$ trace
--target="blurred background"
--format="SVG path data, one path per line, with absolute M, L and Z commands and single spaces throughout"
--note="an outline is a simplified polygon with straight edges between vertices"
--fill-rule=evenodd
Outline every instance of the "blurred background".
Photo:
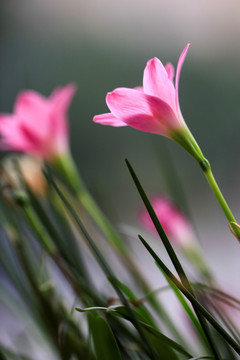
M 119 86 L 132 87 L 141 85 L 143 70 L 148 59 L 154 56 L 159 57 L 163 63 L 170 61 L 176 66 L 178 58 L 186 43 L 190 42 L 191 46 L 182 71 L 180 86 L 180 103 L 185 120 L 212 165 L 213 171 L 225 196 L 236 217 L 240 221 L 240 174 L 239 151 L 240 116 L 240 21 L 240 3 L 235 0 L 180 0 L 159 1 L 117 0 L 40 0 L 0 0 L 0 112 L 11 112 L 17 93 L 25 88 L 34 89 L 48 96 L 55 87 L 72 81 L 77 84 L 78 89 L 69 113 L 72 150 L 82 176 L 91 192 L 117 228 L 138 227 L 137 214 L 141 202 L 124 163 L 125 156 L 131 161 L 148 194 L 167 194 L 171 199 L 177 193 L 175 200 L 179 206 L 184 193 L 206 257 L 217 277 L 226 289 L 240 294 L 239 277 L 239 245 L 228 229 L 225 219 L 200 170 L 192 158 L 170 140 L 159 136 L 143 133 L 127 127 L 117 129 L 92 123 L 93 116 L 107 111 L 105 100 L 106 93 Z M 139 261 L 142 253 L 136 250 Z M 133 241 L 137 242 L 137 231 Z M 141 259 L 144 264 L 149 260 Z

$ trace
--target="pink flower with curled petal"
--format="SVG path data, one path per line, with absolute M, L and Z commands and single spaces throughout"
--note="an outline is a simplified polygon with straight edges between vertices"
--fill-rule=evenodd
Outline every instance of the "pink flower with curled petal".
M 124 126 L 128 125 L 139 130 L 162 135 L 173 138 L 173 133 L 180 131 L 186 127 L 180 108 L 179 103 L 178 91 L 180 72 L 190 44 L 188 44 L 184 49 L 179 59 L 176 72 L 175 86 L 173 82 L 174 74 L 174 67 L 168 62 L 165 67 L 157 57 L 149 60 L 145 68 L 143 78 L 143 87 L 134 89 L 126 88 L 118 88 L 106 95 L 106 102 L 111 112 L 106 114 L 96 115 L 93 120 L 104 125 L 120 126 Z
M 151 199 L 151 203 L 154 210 L 163 228 L 170 240 L 174 242 L 180 246 L 186 247 L 192 244 L 194 237 L 191 225 L 183 213 L 179 210 L 167 199 L 164 197 L 156 196 Z M 139 219 L 141 223 L 147 230 L 156 231 L 155 227 L 146 209 L 144 209 L 139 212 Z
M 26 90 L 21 92 L 18 96 L 15 103 L 13 114 L 0 114 L 0 149 L 7 151 L 17 151 L 31 154 L 49 160 L 53 159 L 59 155 L 66 153 L 68 150 L 68 130 L 67 111 L 76 89 L 74 84 L 68 84 L 68 86 L 56 88 L 48 98 L 32 90 Z

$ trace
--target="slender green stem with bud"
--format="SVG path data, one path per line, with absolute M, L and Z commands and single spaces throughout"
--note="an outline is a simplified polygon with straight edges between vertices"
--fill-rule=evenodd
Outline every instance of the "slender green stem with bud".
M 213 192 L 225 215 L 232 230 L 232 231 L 240 242 L 240 229 L 238 228 L 236 220 L 231 211 L 213 175 L 209 161 L 205 158 L 200 148 L 195 139 L 191 133 L 188 128 L 184 128 L 178 131 L 174 131 L 171 135 L 172 139 L 181 145 L 190 155 L 194 157 L 199 164 L 209 184 L 209 185 Z
M 205 176 L 211 188 L 221 207 L 228 221 L 228 222 L 236 236 L 239 241 L 240 239 L 240 232 L 237 226 L 235 226 L 231 223 L 237 223 L 235 218 L 230 209 L 221 191 L 220 190 L 211 170 L 211 165 L 208 163 L 205 158 L 205 163 L 203 168 L 201 162 L 200 165 L 203 170 Z

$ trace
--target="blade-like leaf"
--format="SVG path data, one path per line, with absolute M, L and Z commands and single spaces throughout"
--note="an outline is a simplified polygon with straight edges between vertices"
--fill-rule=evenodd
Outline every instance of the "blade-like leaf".
M 144 328 L 146 330 L 150 333 L 158 338 L 158 341 L 160 341 L 169 348 L 171 348 L 179 352 L 188 357 L 191 356 L 182 346 L 168 337 L 163 334 L 154 327 L 146 323 L 140 315 L 141 314 L 137 314 L 135 315 L 139 317 L 139 320 Z M 116 315 L 120 316 L 127 320 L 130 320 L 126 311 L 126 308 L 123 306 L 119 306 L 112 310 L 112 312 Z M 172 354 L 173 357 L 176 354 Z
M 143 201 L 157 231 L 170 258 L 175 268 L 182 283 L 189 291 L 189 292 L 193 294 L 193 291 L 191 287 L 190 283 L 182 266 L 163 228 L 149 200 L 137 176 L 132 167 L 126 158 L 126 163 L 139 193 Z M 219 353 L 218 355 L 218 350 L 215 344 L 210 331 L 204 317 L 198 311 L 193 303 L 194 309 L 198 318 L 200 324 L 203 330 L 202 335 L 202 340 L 215 356 L 217 360 L 221 360 Z
M 177 298 L 182 306 L 187 315 L 200 337 L 200 338 L 203 337 L 203 330 L 195 314 L 183 295 L 180 291 L 175 285 L 165 274 L 157 263 L 156 263 L 158 267 L 164 276 L 169 285 L 175 294 Z
M 45 173 L 46 178 L 47 177 L 49 184 L 53 187 L 65 206 L 72 218 L 78 230 L 85 238 L 89 246 L 98 262 L 108 279 L 115 278 L 115 276 L 102 254 L 99 250 L 95 243 L 87 231 L 85 227 L 79 218 L 75 210 L 59 189 L 52 177 L 49 173 Z M 126 306 L 132 319 L 133 324 L 142 339 L 147 352 L 151 357 L 152 360 L 157 358 L 156 354 L 144 332 L 141 325 L 135 317 L 134 313 L 128 303 L 128 302 L 120 288 L 113 283 L 111 283 L 114 289 L 119 297 L 120 301 Z
M 147 331 L 151 334 L 158 338 L 159 342 L 160 341 L 169 347 L 188 357 L 192 356 L 179 344 L 163 334 L 155 328 L 152 326 L 146 323 L 141 315 L 136 312 L 135 316 L 136 315 L 144 328 Z M 126 320 L 131 321 L 131 319 L 127 310 L 125 306 L 119 305 L 115 305 L 117 306 L 103 307 L 97 307 L 83 308 L 85 309 L 80 308 L 76 308 L 77 311 L 82 312 L 93 312 L 97 310 L 104 311 L 120 317 Z
M 150 246 L 143 238 L 143 237 L 139 235 L 139 238 L 145 247 L 149 252 L 154 259 L 161 268 L 162 270 L 170 279 L 177 287 L 188 299 L 202 314 L 233 348 L 240 356 L 240 346 L 225 330 L 208 311 L 208 310 L 204 308 L 192 294 L 174 275 L 162 261 Z
M 130 173 L 141 197 L 155 227 L 162 241 L 171 260 L 183 284 L 185 284 L 189 285 L 189 283 L 187 277 L 179 260 L 175 253 L 175 252 L 170 242 L 167 237 L 165 232 L 147 196 L 137 176 L 132 167 L 127 159 L 126 158 L 126 163 Z
M 110 279 L 111 282 L 115 282 L 128 298 L 134 306 L 137 313 L 142 316 L 143 319 L 153 326 L 157 325 L 155 323 L 155 322 L 153 318 L 147 309 L 140 300 L 139 302 L 138 299 L 134 294 L 131 289 L 130 289 L 124 284 L 117 279 L 115 277 L 114 279 Z
M 90 332 L 92 336 L 96 355 L 96 360 L 123 360 L 114 335 L 107 321 L 101 316 L 97 315 L 98 316 L 89 316 L 89 322 Z
M 113 306 L 105 307 L 97 306 L 93 307 L 83 308 L 75 307 L 75 310 L 79 312 L 86 312 L 99 311 L 103 311 L 108 312 L 113 311 L 121 305 L 111 305 Z

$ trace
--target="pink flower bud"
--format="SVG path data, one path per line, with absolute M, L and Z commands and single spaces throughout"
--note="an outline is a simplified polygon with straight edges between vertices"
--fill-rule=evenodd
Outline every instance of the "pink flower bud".
M 163 228 L 170 240 L 181 246 L 188 247 L 192 242 L 193 238 L 193 232 L 190 223 L 180 210 L 177 209 L 169 200 L 164 197 L 155 196 L 151 199 L 151 203 L 154 210 Z M 147 230 L 156 231 L 155 227 L 146 209 L 145 208 L 139 212 L 139 219 L 142 224 Z

